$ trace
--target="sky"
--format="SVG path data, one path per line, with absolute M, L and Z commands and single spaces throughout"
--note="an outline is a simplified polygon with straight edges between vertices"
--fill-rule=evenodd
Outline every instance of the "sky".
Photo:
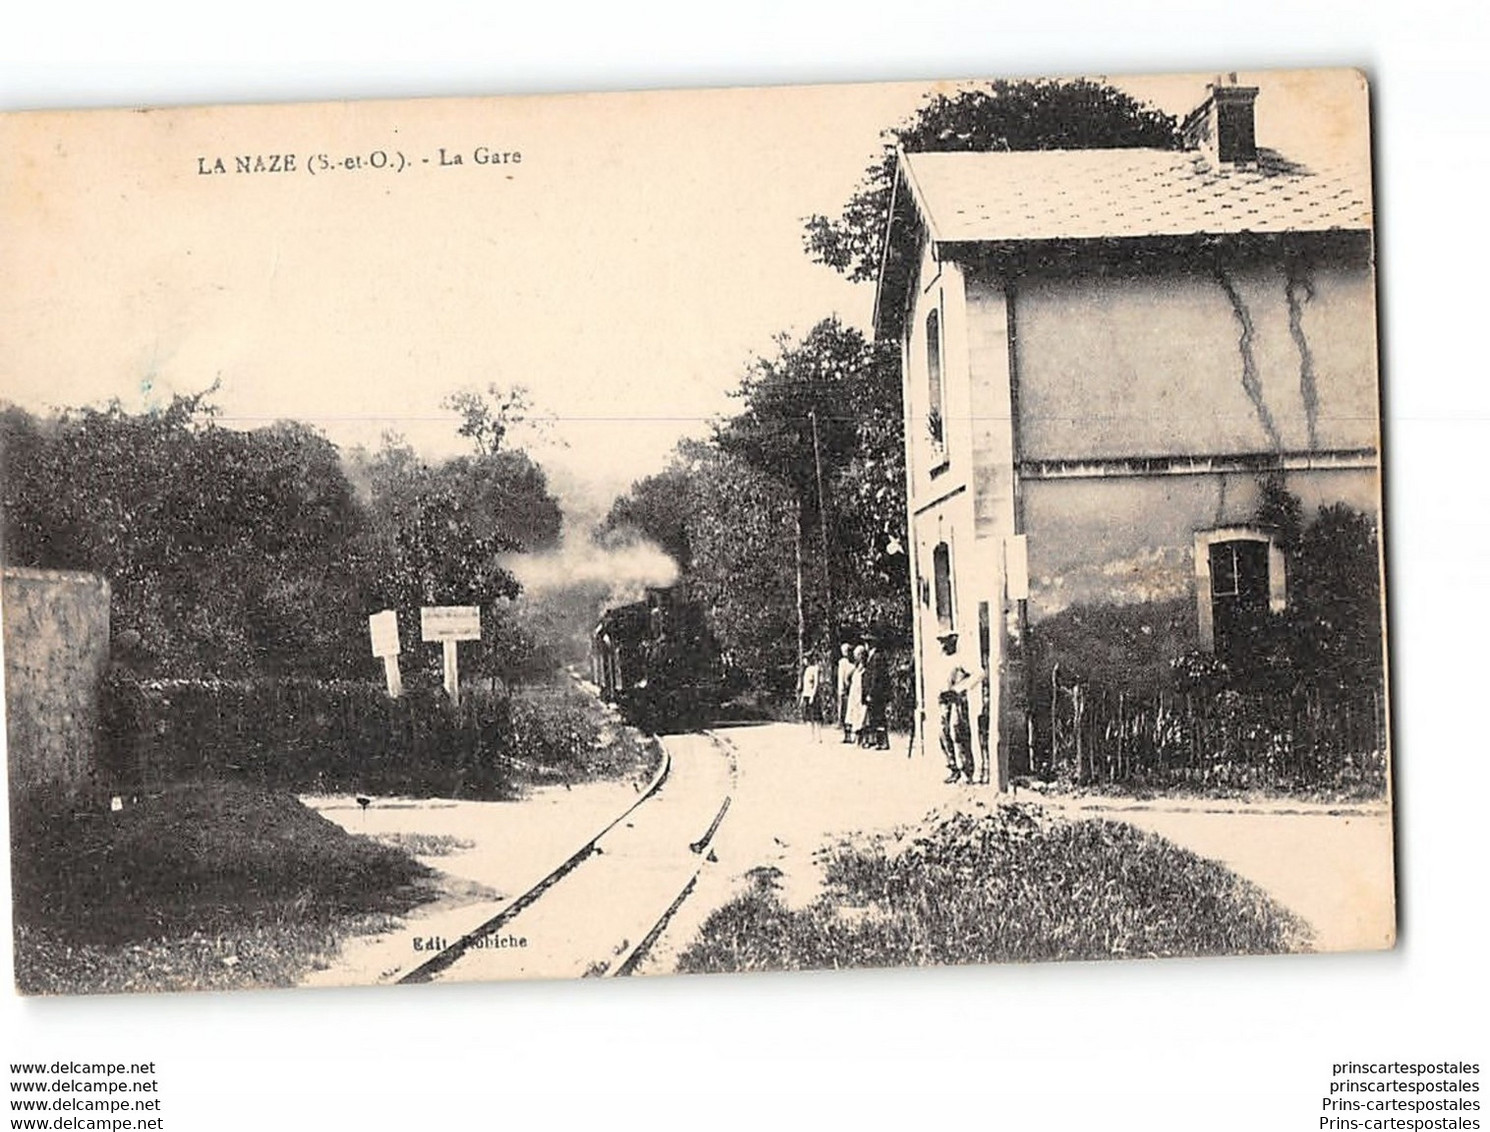
M 392 430 L 434 458 L 463 448 L 444 398 L 460 389 L 523 385 L 554 422 L 551 441 L 534 449 L 563 495 L 597 506 L 663 465 L 672 446 L 733 406 L 729 395 L 751 357 L 773 352 L 775 334 L 800 335 L 830 313 L 867 331 L 873 291 L 811 261 L 801 247 L 804 217 L 836 214 L 877 152 L 881 131 L 911 114 L 932 84 L 905 83 L 617 94 L 29 114 L 0 119 L 0 141 L 16 158 L 0 193 L 0 396 L 34 410 L 118 400 L 138 410 L 214 384 L 223 423 L 239 428 L 287 417 L 312 422 L 340 446 L 375 445 Z M 1365 137 L 1357 128 L 1333 137 L 1319 122 L 1351 122 L 1364 105 L 1349 71 L 1323 76 L 1241 75 L 1265 88 L 1258 102 L 1259 143 L 1332 161 Z M 1208 75 L 1113 80 L 1143 100 L 1180 115 L 1200 101 Z M 234 158 L 260 155 L 271 170 L 295 154 L 293 170 L 238 174 Z M 520 161 L 478 162 L 480 153 L 521 153 Z

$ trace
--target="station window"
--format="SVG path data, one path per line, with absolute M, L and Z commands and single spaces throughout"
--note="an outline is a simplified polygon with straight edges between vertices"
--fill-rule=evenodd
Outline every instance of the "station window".
M 933 471 L 946 464 L 946 426 L 942 355 L 942 339 L 939 311 L 934 309 L 928 313 L 926 321 L 926 342 L 928 386 L 928 410 L 927 425 L 935 458 Z
M 952 584 L 951 551 L 947 542 L 941 542 L 934 548 L 933 557 L 935 611 L 939 627 L 945 632 L 952 631 L 955 627 L 953 591 Z

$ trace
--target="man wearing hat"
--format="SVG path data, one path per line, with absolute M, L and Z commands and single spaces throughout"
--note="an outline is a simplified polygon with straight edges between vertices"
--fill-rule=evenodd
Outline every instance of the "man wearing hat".
M 969 785 L 975 782 L 975 764 L 972 740 L 968 693 L 978 682 L 978 678 L 967 671 L 960 663 L 950 670 L 945 686 L 939 694 L 941 713 L 941 730 L 940 743 L 947 762 L 949 776 L 945 781 L 949 784 L 957 783 L 964 778 Z

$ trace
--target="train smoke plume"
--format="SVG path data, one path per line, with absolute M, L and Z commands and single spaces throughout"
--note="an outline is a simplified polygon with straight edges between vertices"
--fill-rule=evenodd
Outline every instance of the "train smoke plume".
M 678 567 L 671 557 L 653 543 L 638 539 L 617 546 L 597 544 L 585 530 L 566 535 L 560 547 L 554 551 L 509 556 L 502 563 L 520 582 L 525 593 L 533 598 L 542 598 L 564 590 L 582 589 L 608 592 L 607 604 L 619 604 L 640 598 L 645 587 L 671 585 L 678 580 Z

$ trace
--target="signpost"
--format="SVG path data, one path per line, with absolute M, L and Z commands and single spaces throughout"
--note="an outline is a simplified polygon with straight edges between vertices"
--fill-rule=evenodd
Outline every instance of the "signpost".
M 382 658 L 384 665 L 388 696 L 393 699 L 400 698 L 402 691 L 401 675 L 398 662 L 398 656 L 401 650 L 399 639 L 396 613 L 390 609 L 369 615 L 369 628 L 373 656 Z
M 459 687 L 457 642 L 464 640 L 479 640 L 481 636 L 480 609 L 476 606 L 421 607 L 421 635 L 424 642 L 441 642 L 443 647 L 444 686 L 453 704 L 459 704 Z

